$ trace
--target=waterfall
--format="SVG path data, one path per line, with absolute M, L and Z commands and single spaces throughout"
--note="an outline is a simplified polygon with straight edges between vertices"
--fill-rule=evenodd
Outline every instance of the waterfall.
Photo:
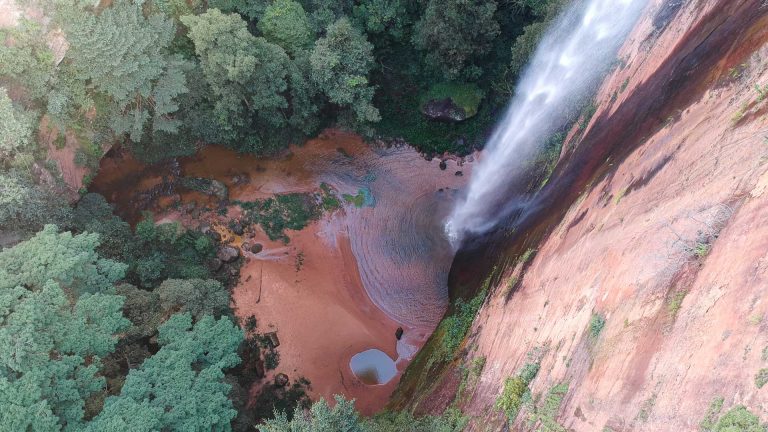
M 616 59 L 616 53 L 639 16 L 647 0 L 575 0 L 550 27 L 537 48 L 518 85 L 506 112 L 487 143 L 477 167 L 473 169 L 472 176 L 465 194 L 453 210 L 445 226 L 446 233 L 456 247 L 468 233 L 482 233 L 492 228 L 517 205 L 522 204 L 509 192 L 518 180 L 525 163 L 535 156 L 540 147 L 552 133 L 562 128 L 573 118 L 572 111 L 590 97 L 596 86 Z

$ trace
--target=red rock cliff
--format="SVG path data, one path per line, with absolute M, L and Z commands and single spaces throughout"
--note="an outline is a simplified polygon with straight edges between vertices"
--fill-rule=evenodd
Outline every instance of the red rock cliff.
M 467 282 L 466 269 L 499 265 L 499 271 L 456 361 L 425 382 L 406 377 L 394 404 L 410 405 L 418 412 L 440 412 L 453 404 L 472 417 L 468 430 L 536 430 L 627 431 L 698 430 L 713 402 L 722 397 L 722 412 L 742 403 L 764 421 L 768 420 L 768 385 L 758 389 L 755 376 L 768 365 L 768 99 L 768 4 L 762 0 L 705 0 L 684 2 L 653 0 L 618 55 L 621 64 L 604 80 L 597 97 L 597 110 L 585 132 L 570 136 L 555 174 L 537 199 L 542 209 L 501 247 L 459 253 L 452 276 L 453 288 Z M 512 425 L 495 405 L 506 378 L 517 376 L 526 363 L 539 363 L 540 370 L 529 386 L 533 400 L 525 403 Z M 534 256 L 525 264 L 519 258 L 526 232 L 543 231 Z

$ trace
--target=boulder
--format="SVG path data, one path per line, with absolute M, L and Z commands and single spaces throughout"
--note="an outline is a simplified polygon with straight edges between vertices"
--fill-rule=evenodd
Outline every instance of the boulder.
M 222 268 L 223 263 L 222 260 L 221 260 L 217 258 L 213 258 L 208 262 L 208 266 L 211 271 L 215 272 Z
M 444 98 L 442 99 L 432 99 L 423 104 L 421 108 L 422 113 L 429 119 L 431 120 L 456 123 L 466 120 L 468 116 L 463 108 L 455 104 L 451 98 Z
M 225 263 L 230 263 L 236 260 L 240 255 L 239 249 L 231 246 L 222 246 L 217 252 L 217 258 Z
M 403 328 L 402 327 L 398 327 L 395 333 L 396 339 L 399 340 L 401 339 L 404 332 Z
M 440 171 L 441 170 L 445 170 L 447 167 L 447 163 L 445 161 L 441 161 L 439 164 Z
M 289 384 L 289 378 L 286 374 L 282 373 L 278 373 L 274 378 L 274 382 L 277 387 L 283 387 Z
M 250 252 L 254 254 L 258 254 L 259 253 L 263 250 L 263 246 L 259 243 L 254 243 L 250 248 Z

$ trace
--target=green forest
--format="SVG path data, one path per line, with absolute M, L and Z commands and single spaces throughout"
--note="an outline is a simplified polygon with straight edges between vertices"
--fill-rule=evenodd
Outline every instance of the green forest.
M 18 26 L 0 29 L 0 240 L 0 392 L 0 431 L 251 431 L 459 431 L 466 420 L 459 411 L 417 418 L 407 412 L 385 412 L 367 419 L 357 414 L 352 402 L 341 399 L 332 408 L 324 401 L 311 401 L 305 392 L 312 384 L 299 376 L 289 383 L 265 385 L 255 404 L 248 404 L 248 388 L 280 363 L 280 353 L 253 316 L 239 323 L 230 307 L 230 291 L 239 278 L 239 262 L 215 262 L 220 240 L 214 233 L 189 230 L 176 223 L 157 224 L 149 212 L 133 226 L 119 217 L 107 199 L 87 189 L 108 149 L 122 148 L 146 164 L 194 154 L 206 145 L 218 145 L 268 159 L 330 127 L 353 131 L 372 141 L 406 141 L 428 157 L 446 153 L 464 155 L 480 147 L 515 89 L 515 83 L 545 29 L 566 0 L 119 0 L 98 2 L 75 0 L 18 0 L 19 5 L 39 11 L 39 17 L 20 16 Z M 74 204 L 62 192 L 62 175 L 48 157 L 51 146 L 62 149 L 69 139 L 78 143 L 75 162 L 89 172 Z M 451 100 L 451 119 L 428 115 L 430 101 Z

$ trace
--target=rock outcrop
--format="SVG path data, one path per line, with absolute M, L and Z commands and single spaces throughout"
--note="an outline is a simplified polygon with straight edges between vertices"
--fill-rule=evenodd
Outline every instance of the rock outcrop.
M 457 293 L 470 280 L 478 288 L 490 273 L 489 294 L 454 362 L 440 368 L 407 370 L 392 403 L 395 408 L 412 407 L 419 413 L 439 413 L 455 402 L 471 419 L 468 431 L 503 430 L 509 419 L 494 406 L 507 378 L 517 376 L 529 362 L 538 364 L 538 375 L 528 384 L 534 401 L 523 405 L 510 430 L 528 430 L 544 424 L 574 431 L 628 431 L 697 430 L 714 402 L 723 401 L 715 417 L 741 404 L 764 421 L 768 420 L 768 386 L 758 388 L 754 377 L 768 366 L 768 209 L 768 104 L 761 89 L 768 83 L 768 8 L 759 0 L 707 0 L 696 2 L 668 2 L 657 0 L 649 3 L 645 14 L 618 55 L 624 65 L 607 76 L 596 97 L 597 111 L 584 130 L 569 133 L 559 164 L 549 182 L 535 198 L 539 207 L 491 237 L 492 248 L 485 247 L 482 239 L 457 256 L 451 276 L 451 291 Z M 475 377 L 461 371 L 478 364 L 484 365 Z

